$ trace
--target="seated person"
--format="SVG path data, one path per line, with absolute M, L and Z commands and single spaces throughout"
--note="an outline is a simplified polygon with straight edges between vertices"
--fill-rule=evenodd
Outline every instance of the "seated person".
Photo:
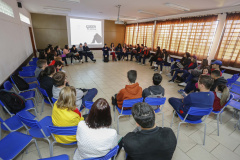
M 81 62 L 84 63 L 82 59 L 84 55 L 85 56 L 86 56 L 84 50 L 83 52 L 83 48 L 82 43 L 80 43 L 78 49 L 79 57 Z
M 217 60 L 211 63 L 211 72 L 215 70 L 219 70 L 220 72 L 220 76 L 222 76 L 222 71 L 221 73 L 220 69 L 222 65 L 222 61 L 218 60 Z
M 66 58 L 70 56 L 68 56 L 70 52 L 69 50 L 69 46 L 67 45 L 66 44 L 63 50 L 62 59 L 62 61 L 65 61 L 65 65 L 68 66 L 67 61 L 67 59 Z M 71 61 L 71 63 L 72 63 L 72 62 Z
M 52 77 L 53 81 L 53 85 L 54 83 L 52 90 L 53 97 L 54 99 L 58 99 L 59 98 L 59 94 L 62 89 L 62 88 L 66 87 L 67 82 L 67 78 L 65 73 L 63 72 L 58 72 Z M 83 91 L 79 89 L 76 89 L 76 105 L 79 111 L 82 105 L 82 98 L 84 95 Z
M 96 61 L 94 58 L 94 57 L 93 53 L 92 53 L 87 45 L 87 44 L 85 41 L 83 48 L 83 49 L 85 56 L 85 62 L 88 62 L 87 59 L 88 56 L 93 62 L 97 62 Z
M 128 60 L 128 56 L 131 55 L 132 55 L 133 49 L 132 45 L 130 45 L 127 49 L 126 55 L 127 57 L 127 62 Z
M 162 74 L 163 65 L 170 66 L 171 66 L 171 60 L 169 55 L 167 51 L 165 50 L 167 49 L 163 49 L 163 52 L 159 52 L 161 53 L 159 54 L 157 60 L 156 61 L 156 65 L 157 65 L 155 69 L 153 70 L 156 71 L 158 70 L 158 65 L 160 65 L 160 74 Z
M 47 64 L 47 60 L 45 59 L 39 59 L 37 62 L 37 67 L 34 73 L 35 73 L 35 77 L 37 78 L 39 76 L 40 72 L 44 70 L 48 65 Z
M 55 61 L 54 65 L 56 69 L 56 72 L 61 71 L 62 71 L 63 63 L 64 62 L 57 60 L 59 61 Z
M 79 111 L 79 114 L 73 111 L 77 108 L 75 101 L 76 103 L 76 92 L 75 88 L 71 87 L 65 87 L 60 91 L 58 100 L 54 105 L 52 112 L 52 121 L 54 126 L 62 127 L 77 126 L 80 121 L 84 120 Z M 57 142 L 62 143 L 69 143 L 76 142 L 76 135 L 67 136 L 63 135 L 54 135 L 55 138 Z
M 144 49 L 144 45 L 142 43 L 141 45 L 138 52 L 135 54 L 136 62 L 140 62 L 139 61 L 140 56 L 142 56 Z
M 152 54 L 154 55 L 150 58 L 149 63 L 150 61 L 150 66 L 152 66 L 152 64 L 155 60 L 156 62 L 158 58 L 159 58 L 163 59 L 164 56 L 163 55 L 161 50 L 159 46 L 157 46 L 157 49 L 156 54 Z M 160 60 L 161 59 L 159 59 L 159 60 Z
M 109 47 L 108 49 L 107 45 L 106 43 L 102 49 L 103 53 L 103 59 L 106 55 L 108 60 L 109 60 Z
M 154 85 L 147 88 L 143 90 L 142 95 L 143 98 L 150 97 L 157 97 L 155 96 L 163 97 L 165 93 L 165 89 L 159 84 L 162 82 L 162 78 L 161 74 L 157 73 L 154 73 L 153 78 L 152 77 L 153 83 Z
M 142 88 L 138 85 L 140 84 L 136 83 L 137 75 L 137 71 L 135 70 L 131 70 L 127 72 L 128 82 L 129 80 L 129 85 L 126 85 L 125 88 L 121 89 L 117 95 L 116 96 L 117 106 L 121 109 L 122 109 L 122 105 L 124 100 L 130 99 L 134 99 L 141 98 L 142 96 Z M 124 109 L 130 109 L 125 107 Z
M 220 111 L 225 105 L 228 101 L 230 97 L 230 93 L 228 87 L 226 85 L 222 84 L 221 84 L 217 86 L 214 92 L 213 92 L 215 97 L 213 106 L 213 110 L 216 111 Z
M 214 80 L 214 82 L 210 90 L 213 91 L 215 91 L 215 89 L 218 85 L 222 84 L 226 85 L 227 81 L 227 80 L 223 78 L 225 77 L 221 77 L 221 71 L 217 70 L 213 70 L 211 73 L 211 76 Z
M 140 53 L 140 47 L 138 43 L 135 49 L 134 48 L 131 54 L 131 58 L 130 61 L 134 60 L 133 59 L 133 56 L 135 56 L 135 59 L 138 53 Z M 136 60 L 136 61 L 137 61 L 138 60 Z
M 50 51 L 51 52 L 47 54 L 47 63 L 50 64 L 53 59 L 54 61 L 54 59 L 56 55 L 57 54 L 55 50 L 54 49 Z
M 72 57 L 70 57 L 76 59 L 74 60 L 79 60 L 80 63 L 80 57 L 77 49 L 75 45 L 73 45 L 70 51 L 72 53 L 73 53 Z
M 191 63 L 190 54 L 191 53 L 186 52 L 184 55 L 184 56 L 180 61 L 179 63 L 185 67 L 186 66 L 187 66 Z M 171 66 L 171 70 L 169 74 L 166 75 L 170 75 L 173 76 L 173 74 L 176 68 L 177 70 L 179 68 L 177 64 L 178 64 L 178 62 L 176 62 Z
M 39 75 L 38 80 L 40 84 L 40 88 L 44 89 L 44 91 L 45 89 L 50 99 L 50 101 L 53 96 L 52 92 L 53 84 L 53 80 L 52 78 L 53 76 L 56 72 L 56 70 L 54 66 L 49 66 L 45 68 Z M 48 97 L 44 97 L 45 99 Z
M 176 112 L 178 112 L 184 118 L 191 107 L 208 108 L 214 107 L 213 106 L 214 99 L 214 95 L 210 90 L 210 89 L 213 83 L 213 79 L 208 75 L 201 75 L 199 78 L 198 83 L 198 87 L 200 91 L 201 92 L 196 92 L 188 94 L 185 98 L 181 99 L 177 98 L 169 98 L 169 102 Z M 203 116 L 198 116 L 188 115 L 187 120 L 196 121 L 196 120 L 200 120 L 202 117 Z
M 128 54 L 127 49 L 125 44 L 122 48 L 122 58 L 123 62 L 126 56 L 127 58 L 126 62 L 127 60 L 128 62 Z
M 168 81 L 170 82 L 174 82 L 174 81 L 177 77 L 178 73 L 183 73 L 182 77 L 181 75 L 181 80 L 185 81 L 186 77 L 191 73 L 187 72 L 192 69 L 195 69 L 197 66 L 197 61 L 196 56 L 193 56 L 191 59 L 191 60 L 190 64 L 185 66 L 185 67 L 181 69 L 177 69 L 176 68 L 175 73 L 171 80 Z
M 160 127 L 156 126 L 155 121 L 155 113 L 153 109 L 147 103 L 141 102 L 142 103 L 137 103 L 133 105 L 132 110 L 132 114 L 138 128 L 124 136 L 119 143 L 119 150 L 121 150 L 122 146 L 127 154 L 127 160 L 171 160 L 173 155 L 176 148 L 177 142 L 176 136 L 171 128 L 164 127 Z
M 115 47 L 115 52 L 117 55 L 117 59 L 120 60 L 121 60 L 122 56 L 122 48 L 120 42 L 116 48 Z
M 142 51 L 142 53 L 139 58 L 139 64 L 141 64 L 141 59 L 143 59 L 143 64 L 141 65 L 145 65 L 145 61 L 149 56 L 149 51 L 147 47 L 148 46 L 145 46 Z
M 108 103 L 105 99 L 101 98 L 94 102 L 92 106 L 89 114 L 85 121 L 81 121 L 79 122 L 76 136 L 78 143 L 77 142 L 78 147 L 74 155 L 73 159 L 76 160 L 80 160 L 84 159 L 100 157 L 104 156 L 112 149 L 116 146 L 117 146 L 118 141 L 117 134 L 116 130 L 111 128 L 112 120 L 111 114 L 110 107 Z

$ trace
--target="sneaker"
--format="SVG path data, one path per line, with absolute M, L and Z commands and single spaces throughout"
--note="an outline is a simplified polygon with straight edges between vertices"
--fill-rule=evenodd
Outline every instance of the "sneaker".
M 158 68 L 155 68 L 154 71 L 158 71 Z
M 155 67 L 153 66 L 151 67 L 149 68 L 151 69 L 155 69 Z
M 71 65 L 74 65 L 72 62 Z
M 95 59 L 92 60 L 95 64 L 96 60 Z
M 128 61 L 128 60 L 129 59 L 125 60 Z
M 162 71 L 160 71 L 160 74 L 162 74 Z
M 140 65 L 141 65 L 141 63 L 137 63 Z
M 61 72 L 67 72 L 65 70 L 61 70 Z
M 129 61 L 134 61 L 132 59 Z
M 170 83 L 174 83 L 174 81 L 172 80 L 167 81 Z
M 170 74 L 172 73 L 169 73 L 165 75 L 169 76 L 172 75 Z
M 187 84 L 188 83 L 183 82 L 177 85 L 185 87 Z
M 145 66 L 145 64 L 141 64 L 144 66 Z

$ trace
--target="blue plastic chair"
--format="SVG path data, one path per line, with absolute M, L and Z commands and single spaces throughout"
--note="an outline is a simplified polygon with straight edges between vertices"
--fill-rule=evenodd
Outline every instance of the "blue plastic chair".
M 213 111 L 211 112 L 217 115 L 217 121 L 218 135 L 219 137 L 219 118 L 220 120 L 221 125 L 222 123 L 222 113 L 227 106 L 228 106 L 230 102 L 234 97 L 231 93 L 230 96 L 230 97 L 228 101 L 223 108 L 219 111 Z
M 120 107 L 115 106 L 114 115 L 114 119 L 115 121 L 116 110 L 118 111 L 120 115 L 118 116 L 117 125 L 117 132 L 119 135 L 119 119 L 121 116 L 130 115 L 128 116 L 132 115 L 131 109 L 124 110 L 124 108 L 128 107 L 128 108 L 132 107 L 135 103 L 142 102 L 143 102 L 143 98 L 137 98 L 139 99 L 134 99 L 124 100 L 122 105 L 122 109 L 118 108 Z
M 0 141 L 1 139 L 1 130 L 13 132 L 18 130 L 23 127 L 25 127 L 27 130 L 26 126 L 24 126 L 19 117 L 15 115 L 16 116 L 13 116 L 5 120 L 3 120 L 0 116 L 0 123 L 1 121 L 0 130 Z
M 35 71 L 37 67 L 38 66 L 25 66 L 21 68 L 23 69 L 21 70 L 26 71 Z
M 33 71 L 19 71 L 19 76 L 24 77 L 35 77 L 35 72 Z
M 180 59 L 176 59 L 176 62 L 180 62 Z
M 37 105 L 37 103 L 35 97 L 35 91 L 25 91 L 27 92 L 22 92 L 18 94 L 24 98 L 24 99 L 29 100 L 27 99 L 32 99 L 34 102 L 36 107 Z M 11 91 L 12 88 L 13 90 L 13 91 L 17 93 L 13 86 L 9 81 L 5 81 L 4 84 L 4 88 L 9 91 Z
M 240 86 L 234 85 L 232 85 L 230 89 L 230 91 L 236 93 L 236 94 L 240 94 Z
M 111 150 L 104 156 L 102 157 L 95 158 L 83 159 L 86 160 L 108 160 L 112 158 L 113 156 L 113 160 L 115 160 L 117 152 L 118 152 L 119 146 L 118 145 Z
M 65 154 L 61 155 L 48 158 L 38 159 L 39 160 L 69 160 L 69 156 Z
M 49 150 L 51 155 L 51 143 L 49 139 L 49 138 L 51 135 L 50 131 L 48 130 L 47 126 L 49 126 L 53 125 L 51 116 L 47 116 L 43 118 L 43 119 L 38 122 L 37 120 L 31 118 L 28 113 L 25 112 L 27 111 L 22 111 L 16 114 L 20 117 L 20 118 L 23 123 L 27 126 L 31 128 L 32 129 L 28 129 L 28 133 L 32 136 L 36 138 L 42 138 L 48 141 L 49 145 Z
M 240 86 L 240 82 L 238 81 L 237 81 L 233 84 Z
M 88 114 L 89 113 L 94 102 L 89 101 L 85 101 L 85 114 L 87 114 L 87 110 L 88 110 Z M 80 111 L 82 111 L 81 109 Z
M 37 102 L 39 98 L 38 89 L 38 84 L 35 83 L 29 84 L 29 88 L 26 90 L 20 91 L 17 86 L 16 84 L 12 78 L 12 76 L 10 76 L 10 78 L 16 89 L 18 93 L 20 93 L 28 91 L 35 91 L 37 98 Z
M 164 113 L 162 111 L 163 108 L 166 100 L 166 97 L 158 98 L 150 97 L 146 97 L 145 100 L 145 102 L 152 106 L 158 106 L 158 109 L 155 110 L 155 113 L 161 113 L 162 115 L 162 127 L 164 127 Z
M 52 97 L 51 99 L 52 99 L 53 104 L 58 100 Z
M 11 133 L 10 133 L 0 141 L 0 159 L 7 160 L 13 159 L 27 147 L 32 141 L 35 143 L 38 153 L 39 157 L 42 158 L 41 154 L 39 150 L 39 148 L 35 139 L 31 138 L 33 137 L 19 132 L 13 132 Z
M 36 58 L 32 58 L 32 62 L 33 61 L 37 62 L 38 60 L 37 56 Z
M 204 132 L 204 136 L 203 145 L 205 145 L 206 128 L 206 124 L 205 121 L 209 115 L 212 111 L 213 110 L 212 106 L 211 108 L 203 108 L 195 107 L 191 107 L 187 113 L 185 117 L 182 117 L 179 113 L 174 110 L 174 111 L 171 123 L 171 127 L 172 127 L 173 121 L 173 119 L 176 112 L 181 120 L 181 122 L 179 122 L 177 134 L 177 141 L 178 139 L 180 129 L 180 125 L 183 123 L 187 123 L 194 124 L 204 123 L 205 125 Z M 205 117 L 202 121 L 202 119 L 194 121 L 188 120 L 187 119 L 188 115 L 197 116 L 205 116 Z
M 23 111 L 28 111 L 33 109 L 35 113 L 37 119 L 38 119 L 37 115 L 37 111 L 32 100 L 29 100 L 25 101 L 25 108 L 20 111 L 20 112 Z M 0 99 L 0 104 L 4 109 L 11 117 L 15 115 L 14 113 L 10 112 L 2 101 Z
M 47 127 L 51 134 L 54 140 L 51 145 L 51 150 L 50 155 L 52 158 L 53 154 L 53 145 L 56 143 L 60 143 L 58 142 L 57 142 L 54 136 L 55 135 L 60 135 L 69 136 L 76 135 L 77 130 L 77 126 L 63 127 L 58 127 L 54 126 L 50 125 L 52 126 L 47 126 Z M 70 143 L 61 143 L 59 144 L 68 145 L 73 145 L 77 144 L 77 141 Z
M 222 74 L 227 70 L 225 69 L 221 71 L 222 73 Z
M 46 90 L 43 89 L 39 87 L 39 90 L 42 95 L 43 95 L 42 102 L 42 110 L 40 114 L 41 115 L 44 109 L 44 102 L 52 106 L 53 109 L 53 105 L 50 99 L 50 98 L 47 93 Z M 48 98 L 46 100 L 44 97 L 44 96 Z
M 28 83 L 32 83 L 37 81 L 37 78 L 36 77 L 32 77 L 30 78 L 22 78 Z
M 29 65 L 33 66 L 37 66 L 37 61 L 31 61 L 30 60 Z

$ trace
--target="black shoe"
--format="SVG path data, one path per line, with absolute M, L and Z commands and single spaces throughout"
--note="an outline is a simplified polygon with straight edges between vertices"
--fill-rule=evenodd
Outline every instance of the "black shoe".
M 128 61 L 128 60 L 129 59 L 125 60 Z
M 96 60 L 95 59 L 92 60 L 95 64 Z
M 173 80 L 169 80 L 168 82 L 173 83 L 174 81 Z
M 129 60 L 132 61 L 132 60 L 133 59 Z
M 88 61 L 84 61 L 87 63 L 88 63 Z

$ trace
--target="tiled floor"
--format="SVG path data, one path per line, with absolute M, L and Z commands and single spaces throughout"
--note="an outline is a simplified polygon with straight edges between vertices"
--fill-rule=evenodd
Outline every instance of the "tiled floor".
M 223 112 L 223 124 L 220 125 L 220 136 L 217 136 L 217 125 L 214 114 L 207 119 L 207 133 L 205 146 L 203 146 L 203 133 L 204 129 L 202 125 L 181 125 L 180 133 L 177 147 L 173 157 L 174 160 L 213 160 L 217 159 L 224 160 L 228 159 L 231 160 L 240 160 L 240 131 L 234 129 L 234 126 L 236 119 L 232 117 L 233 108 L 229 107 Z M 115 94 L 128 83 L 127 80 L 127 71 L 131 69 L 137 70 L 138 74 L 137 80 L 142 88 L 145 88 L 152 84 L 152 76 L 154 71 L 150 69 L 149 65 L 143 66 L 133 62 L 127 61 L 103 63 L 99 58 L 95 64 L 91 62 L 82 64 L 78 63 L 63 68 L 67 72 L 68 79 L 70 84 L 78 88 L 92 88 L 94 87 L 98 89 L 98 95 L 93 99 L 104 98 L 111 104 L 111 96 Z M 180 88 L 176 85 L 178 84 L 168 83 L 170 77 L 166 76 L 166 71 L 162 73 L 163 79 L 162 85 L 165 89 L 167 99 L 170 97 L 181 97 L 176 91 Z M 135 122 L 132 117 L 122 117 L 120 120 L 120 135 L 122 136 L 131 131 L 136 127 Z M 72 159 L 76 146 L 70 146 L 54 145 L 54 155 L 67 154 L 71 157 L 69 158 Z M 34 160 L 39 158 L 34 144 L 31 144 L 28 151 L 28 154 L 21 154 L 15 159 Z M 164 112 L 164 123 L 165 127 L 170 127 L 170 123 L 172 118 L 172 109 L 167 100 L 163 110 Z M 43 140 L 37 140 L 41 153 L 44 158 L 49 156 L 49 147 L 47 141 Z M 45 104 L 45 109 L 43 115 L 38 117 L 41 119 L 46 116 L 51 116 L 51 107 Z M 176 133 L 179 120 L 175 117 L 172 129 Z M 162 117 L 158 113 L 156 116 L 156 122 L 160 127 L 162 124 Z M 117 160 L 124 160 L 124 152 L 122 150 Z M 113 126 L 116 130 L 116 121 L 113 121 Z M 40 102 L 37 110 L 40 110 L 41 104 Z M 4 131 L 4 135 L 8 134 Z M 114 114 L 112 111 L 112 118 Z

